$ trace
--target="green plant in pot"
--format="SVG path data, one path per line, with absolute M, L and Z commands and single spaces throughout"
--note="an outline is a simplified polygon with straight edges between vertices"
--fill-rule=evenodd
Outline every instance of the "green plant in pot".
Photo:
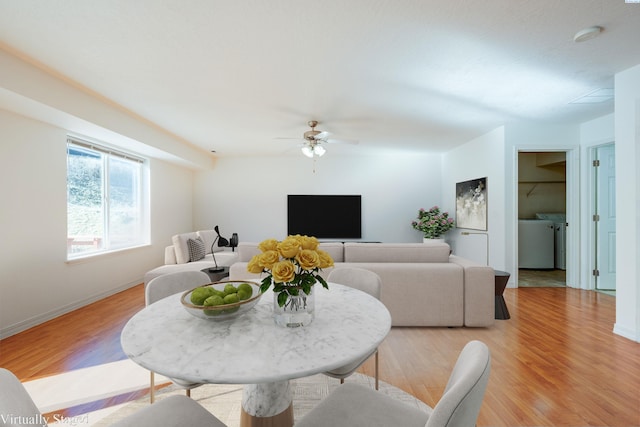
M 420 208 L 418 212 L 418 216 L 411 224 L 413 228 L 422 232 L 424 238 L 429 239 L 439 238 L 455 226 L 455 221 L 451 218 L 449 216 L 448 212 L 442 212 L 438 206 L 434 206 L 428 210 Z

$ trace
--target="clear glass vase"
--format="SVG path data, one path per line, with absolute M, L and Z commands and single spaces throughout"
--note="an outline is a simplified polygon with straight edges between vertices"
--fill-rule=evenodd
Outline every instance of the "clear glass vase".
M 313 321 L 314 317 L 315 302 L 314 293 L 314 286 L 312 286 L 309 294 L 305 294 L 300 287 L 298 296 L 289 295 L 283 307 L 278 305 L 277 293 L 274 293 L 274 300 L 273 313 L 275 323 L 279 326 L 293 328 L 309 325 Z

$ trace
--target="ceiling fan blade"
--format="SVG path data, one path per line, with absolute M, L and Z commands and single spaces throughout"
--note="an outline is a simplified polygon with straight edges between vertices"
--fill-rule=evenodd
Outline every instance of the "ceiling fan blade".
M 319 134 L 315 135 L 314 139 L 319 140 L 327 140 L 331 134 L 330 132 L 325 131 L 321 131 Z
M 324 140 L 328 143 L 347 144 L 355 145 L 359 143 L 359 141 L 358 140 L 346 139 L 335 139 L 331 138 L 331 139 Z
M 272 139 L 277 140 L 294 140 L 301 141 L 304 139 L 297 137 L 275 137 Z

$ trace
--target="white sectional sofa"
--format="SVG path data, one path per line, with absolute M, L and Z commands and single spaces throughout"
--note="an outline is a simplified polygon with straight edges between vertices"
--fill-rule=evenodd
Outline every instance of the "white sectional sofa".
M 217 261 L 217 266 L 228 267 L 238 260 L 238 253 L 221 247 L 214 246 L 215 258 L 215 263 L 211 251 L 212 245 L 217 234 L 214 230 L 202 230 L 194 232 L 178 234 L 172 237 L 172 245 L 165 248 L 165 259 L 163 265 L 147 272 L 144 277 L 144 282 L 145 286 L 149 281 L 158 276 L 172 272 L 185 271 L 198 271 L 207 268 L 215 267 Z M 193 260 L 189 250 L 189 240 L 195 241 L 201 240 L 202 244 L 200 248 L 204 250 L 204 258 Z
M 381 300 L 391 313 L 393 326 L 488 327 L 494 324 L 495 277 L 493 268 L 451 255 L 449 245 L 445 243 L 419 244 L 407 243 L 353 243 L 327 242 L 319 244 L 322 249 L 330 253 L 335 263 L 334 268 L 357 267 L 370 270 L 378 274 L 382 280 Z M 250 273 L 245 269 L 252 256 L 260 252 L 256 243 L 241 242 L 238 247 L 239 260 L 230 267 L 230 280 L 259 280 L 260 275 Z M 325 269 L 320 273 L 325 279 L 331 269 Z

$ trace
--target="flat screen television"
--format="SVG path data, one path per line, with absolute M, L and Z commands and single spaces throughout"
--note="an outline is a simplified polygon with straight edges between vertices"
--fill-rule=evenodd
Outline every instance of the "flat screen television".
M 293 235 L 297 234 L 313 236 L 319 239 L 361 239 L 361 195 L 288 195 L 287 207 L 288 217 L 288 234 Z

